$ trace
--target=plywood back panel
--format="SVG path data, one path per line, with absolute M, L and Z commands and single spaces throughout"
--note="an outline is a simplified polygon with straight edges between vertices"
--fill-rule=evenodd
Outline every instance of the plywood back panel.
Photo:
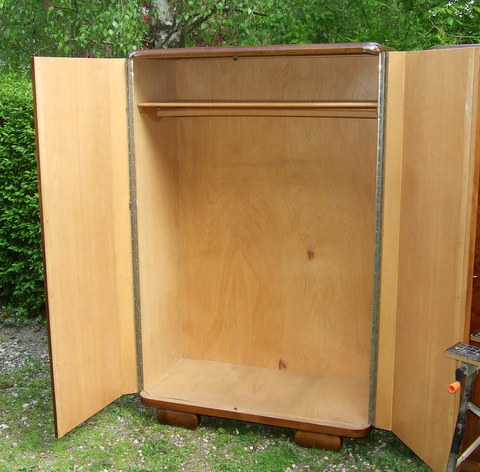
M 405 53 L 403 152 L 397 302 L 395 364 L 393 398 L 393 431 L 436 471 L 444 470 L 454 428 L 457 398 L 448 393 L 446 387 L 455 377 L 455 362 L 443 357 L 443 351 L 457 341 L 465 339 L 465 323 L 468 310 L 472 254 L 474 241 L 478 162 L 478 153 L 476 149 L 476 121 L 478 85 L 478 52 L 473 48 Z
M 177 74 L 176 91 L 178 100 L 335 100 L 377 100 L 378 56 L 357 56 L 340 56 L 245 58 L 241 57 L 236 60 L 229 58 L 211 59 L 207 60 L 197 59 L 177 60 Z
M 370 335 L 372 297 L 376 151 L 376 120 L 360 119 L 342 119 L 215 117 L 211 118 L 184 118 L 178 121 L 179 169 L 179 225 L 180 231 L 179 296 L 185 341 L 184 355 L 187 357 L 316 374 L 335 375 L 364 379 L 369 377 Z
M 132 278 L 126 102 L 125 60 L 115 60 L 35 58 L 34 67 L 37 129 L 44 247 L 46 255 L 46 276 L 57 432 L 61 436 L 121 395 L 137 390 Z
M 133 65 L 135 88 L 135 103 L 158 101 L 171 101 L 176 99 L 176 60 L 170 60 L 154 61 L 150 60 L 134 60 Z

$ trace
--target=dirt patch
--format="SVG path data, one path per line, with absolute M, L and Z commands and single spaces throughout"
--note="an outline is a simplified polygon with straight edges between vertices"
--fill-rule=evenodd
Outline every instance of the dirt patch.
M 29 326 L 17 327 L 7 327 L 0 325 L 0 375 L 4 375 L 14 370 L 21 368 L 30 360 L 34 358 L 46 363 L 49 362 L 47 332 L 46 328 L 42 327 Z

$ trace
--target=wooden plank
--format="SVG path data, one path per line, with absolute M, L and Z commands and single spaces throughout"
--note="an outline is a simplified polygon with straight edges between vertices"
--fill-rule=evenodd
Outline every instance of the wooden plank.
M 480 366 L 480 349 L 479 347 L 459 342 L 447 349 L 444 353 L 446 357 L 470 364 Z
M 33 64 L 35 83 L 37 138 L 39 161 L 41 202 L 50 334 L 52 371 L 57 435 L 61 436 L 121 395 L 137 390 L 130 232 L 128 151 L 126 116 L 125 60 L 112 60 L 35 58 Z
M 398 264 L 402 166 L 403 148 L 404 102 L 404 70 L 405 53 L 389 53 L 387 65 L 387 80 L 385 134 L 384 189 L 381 266 L 378 356 L 376 387 L 375 426 L 384 429 L 391 429 L 393 402 L 396 318 L 397 308 Z
M 325 118 L 331 117 L 342 118 L 354 118 L 377 119 L 378 115 L 376 109 L 304 109 L 300 108 L 282 109 L 255 108 L 243 109 L 234 108 L 230 109 L 226 108 L 214 109 L 216 108 L 174 109 L 141 108 L 140 111 L 148 116 L 155 121 L 158 121 L 165 117 L 182 117 L 197 116 L 201 117 L 218 116 L 233 116 L 254 117 L 258 116 L 271 117 L 302 117 Z
M 254 101 L 250 102 L 232 101 L 173 101 L 171 102 L 138 103 L 138 107 L 149 108 L 175 109 L 190 108 L 240 108 L 244 109 L 253 108 L 270 108 L 274 109 L 291 108 L 325 108 L 329 109 L 346 108 L 359 109 L 357 108 L 377 109 L 377 101 L 326 101 L 322 102 L 312 101 L 297 101 L 291 102 L 285 101 L 281 102 L 265 101 Z
M 446 387 L 455 377 L 455 362 L 443 358 L 443 351 L 457 341 L 466 340 L 465 326 L 468 319 L 475 225 L 475 204 L 478 167 L 478 153 L 475 148 L 477 111 L 478 53 L 472 47 L 459 50 L 443 50 L 406 53 L 405 59 L 405 115 L 403 139 L 403 161 L 399 247 L 398 295 L 396 330 L 395 375 L 393 398 L 393 431 L 411 448 L 436 471 L 444 471 L 454 427 L 458 399 L 448 393 Z
M 367 43 L 350 43 L 299 45 L 248 46 L 244 47 L 213 47 L 191 48 L 178 48 L 154 50 L 142 50 L 133 52 L 131 55 L 138 63 L 138 59 L 150 59 L 191 58 L 241 57 L 284 56 L 313 55 L 322 55 L 365 54 L 377 55 L 383 51 L 391 50 L 390 48 L 374 43 Z
M 376 122 L 369 120 L 344 119 L 230 118 L 184 118 L 178 122 L 179 168 L 179 298 L 186 357 L 272 368 L 284 365 L 287 370 L 332 376 L 337 375 L 365 380 L 369 378 L 372 267 L 374 228 L 376 150 Z
M 292 102 L 227 102 L 223 101 L 207 102 L 185 102 L 177 101 L 170 102 L 138 103 L 140 112 L 148 114 L 154 119 L 171 116 L 286 116 L 299 117 L 303 116 L 324 117 L 332 116 L 343 117 L 354 117 L 377 118 L 377 101 L 357 102 L 312 102 L 308 101 Z
M 313 376 L 291 372 L 281 369 L 267 369 L 185 358 L 173 366 L 164 377 L 141 393 L 142 401 L 149 405 L 200 413 L 296 428 L 305 430 L 357 437 L 367 434 L 370 427 L 368 421 L 368 380 L 357 380 L 341 377 Z
M 317 56 L 315 57 L 276 57 L 262 58 L 256 57 L 234 60 L 225 58 L 178 60 L 176 64 L 176 101 L 241 101 L 247 102 L 270 101 L 314 101 L 351 102 L 360 101 L 376 102 L 378 98 L 378 56 Z M 157 98 L 150 101 L 162 101 Z

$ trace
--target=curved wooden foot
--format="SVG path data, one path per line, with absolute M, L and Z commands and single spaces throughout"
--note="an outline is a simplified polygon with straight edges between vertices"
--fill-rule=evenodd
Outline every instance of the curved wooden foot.
M 302 447 L 324 449 L 338 451 L 341 449 L 342 442 L 342 438 L 339 436 L 325 434 L 298 430 L 295 435 L 295 440 L 296 444 Z
M 160 423 L 172 426 L 176 426 L 183 427 L 187 429 L 194 430 L 198 427 L 200 419 L 199 415 L 188 413 L 164 409 L 157 409 L 156 414 L 157 419 Z

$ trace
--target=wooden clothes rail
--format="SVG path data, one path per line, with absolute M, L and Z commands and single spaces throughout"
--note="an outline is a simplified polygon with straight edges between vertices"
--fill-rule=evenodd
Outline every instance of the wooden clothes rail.
M 217 115 L 226 116 L 316 116 L 356 117 L 377 118 L 377 101 L 371 101 L 169 101 L 167 102 L 144 102 L 138 104 L 139 110 L 154 119 L 166 116 L 213 116 Z

